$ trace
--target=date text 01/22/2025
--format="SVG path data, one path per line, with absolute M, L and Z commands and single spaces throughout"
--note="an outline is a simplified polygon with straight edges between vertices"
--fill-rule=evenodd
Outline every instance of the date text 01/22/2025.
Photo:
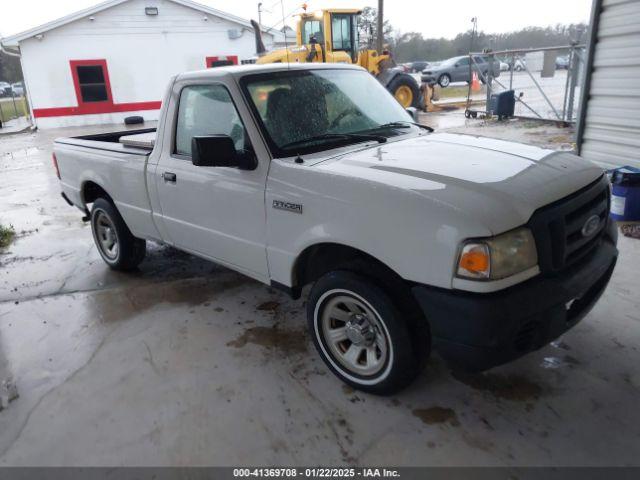
M 359 477 L 364 478 L 400 478 L 399 472 L 393 469 L 379 468 L 302 468 L 239 468 L 233 470 L 233 477 L 241 477 L 297 478 L 295 477 L 310 478 L 355 478 Z

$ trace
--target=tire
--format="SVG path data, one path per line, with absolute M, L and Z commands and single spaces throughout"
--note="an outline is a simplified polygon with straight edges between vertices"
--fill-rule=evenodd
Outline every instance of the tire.
M 449 86 L 451 82 L 451 78 L 449 74 L 442 74 L 438 79 L 438 84 L 443 88 L 445 88 Z
M 367 278 L 348 271 L 333 271 L 322 276 L 312 287 L 307 304 L 307 317 L 309 330 L 316 348 L 327 367 L 341 380 L 356 389 L 379 395 L 394 394 L 412 383 L 426 362 L 430 348 L 430 342 L 420 348 L 415 339 L 425 337 L 413 334 L 409 315 L 401 313 L 392 300 L 384 291 Z
M 144 118 L 141 116 L 129 116 L 124 119 L 125 126 L 126 125 L 133 125 L 140 124 L 144 123 Z
M 387 89 L 404 108 L 413 107 L 420 108 L 420 94 L 419 87 L 414 78 L 407 74 L 399 74 L 394 77 L 388 85 Z
M 109 200 L 99 197 L 93 204 L 90 219 L 93 238 L 100 255 L 110 268 L 121 271 L 130 271 L 136 268 L 144 258 L 146 253 L 146 241 L 133 236 L 113 203 Z

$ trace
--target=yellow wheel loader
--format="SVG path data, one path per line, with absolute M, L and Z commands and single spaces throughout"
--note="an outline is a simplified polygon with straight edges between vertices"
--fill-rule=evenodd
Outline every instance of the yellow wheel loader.
M 256 63 L 261 64 L 288 62 L 293 63 L 314 62 L 337 63 L 350 63 L 357 64 L 366 69 L 378 79 L 394 96 L 401 105 L 426 110 L 425 98 L 430 95 L 424 95 L 426 89 L 431 90 L 425 85 L 422 89 L 414 78 L 395 65 L 388 52 L 379 52 L 375 50 L 358 50 L 358 20 L 361 10 L 353 9 L 328 9 L 312 13 L 305 12 L 299 16 L 297 27 L 297 38 L 296 45 L 282 49 L 267 52 L 261 37 L 261 31 L 258 24 L 252 20 L 256 39 L 256 46 L 259 57 Z

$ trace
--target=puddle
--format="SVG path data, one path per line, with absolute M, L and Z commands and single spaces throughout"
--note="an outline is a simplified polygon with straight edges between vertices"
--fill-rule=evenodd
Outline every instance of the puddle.
M 540 366 L 545 369 L 556 369 L 564 367 L 571 367 L 575 366 L 580 365 L 580 361 L 570 355 L 566 355 L 562 357 L 554 357 L 556 356 L 549 357 L 545 357 L 541 363 Z
M 303 330 L 283 330 L 276 325 L 272 327 L 266 327 L 258 326 L 247 329 L 237 338 L 227 343 L 227 347 L 242 348 L 249 344 L 259 345 L 268 349 L 274 349 L 285 355 L 297 354 L 307 352 L 307 345 L 306 332 Z
M 179 281 L 166 284 L 150 284 L 132 289 L 124 289 L 106 290 L 95 294 L 92 298 L 96 312 L 104 323 L 125 320 L 163 303 L 180 304 L 192 307 L 202 305 L 219 294 L 245 284 L 247 280 L 240 275 L 233 274 L 231 279 L 214 281 L 202 279 Z
M 556 341 L 550 343 L 551 346 L 555 348 L 562 349 L 567 351 L 571 350 L 570 346 L 564 342 L 560 340 L 556 340 Z
M 277 310 L 280 306 L 279 302 L 273 301 L 268 301 L 263 303 L 262 303 L 256 307 L 256 310 L 263 311 L 269 311 L 273 312 Z
M 430 408 L 420 409 L 415 409 L 412 411 L 413 415 L 421 419 L 423 423 L 430 425 L 448 423 L 452 426 L 459 426 L 460 424 L 454 410 L 446 407 L 435 406 Z
M 486 391 L 493 394 L 495 397 L 513 401 L 524 401 L 539 398 L 544 391 L 541 386 L 522 376 L 518 375 L 504 375 L 488 373 L 482 374 L 472 374 L 464 372 L 453 372 L 453 378 L 476 390 Z

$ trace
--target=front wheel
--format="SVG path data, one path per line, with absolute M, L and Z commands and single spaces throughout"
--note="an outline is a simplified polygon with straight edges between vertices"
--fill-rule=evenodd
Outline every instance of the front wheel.
M 113 203 L 103 198 L 99 198 L 93 204 L 91 212 L 91 226 L 95 243 L 102 258 L 109 267 L 115 270 L 129 271 L 135 269 L 144 258 L 146 251 L 146 241 L 133 236 Z
M 420 372 L 423 362 L 419 348 L 412 339 L 408 321 L 394 304 L 389 296 L 366 278 L 347 271 L 335 271 L 322 276 L 312 288 L 307 305 L 307 315 L 309 327 L 316 348 L 325 363 L 336 376 L 354 388 L 374 394 L 387 395 L 397 392 L 410 384 Z
M 438 80 L 439 85 L 443 88 L 445 88 L 449 86 L 451 81 L 451 77 L 447 74 L 444 74 L 440 76 Z
M 389 91 L 404 108 L 412 107 L 419 108 L 420 101 L 419 100 L 420 94 L 419 87 L 414 78 L 406 74 L 399 74 L 390 82 L 387 88 Z

